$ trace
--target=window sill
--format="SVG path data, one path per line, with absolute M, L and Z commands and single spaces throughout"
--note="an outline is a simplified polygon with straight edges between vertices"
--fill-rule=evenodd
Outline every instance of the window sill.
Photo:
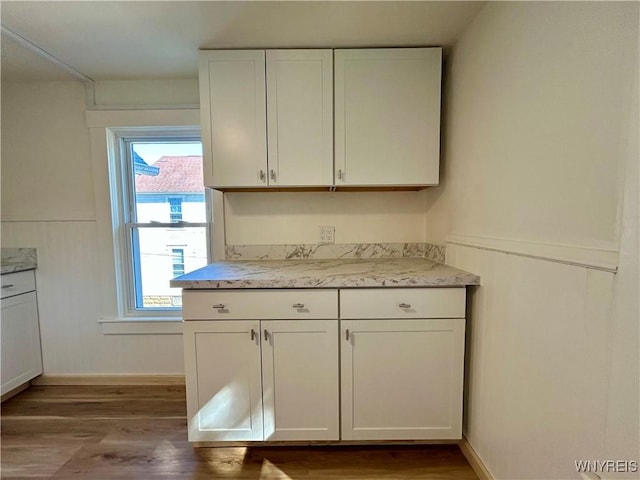
M 103 334 L 110 335 L 181 335 L 183 330 L 183 326 L 181 318 L 177 317 L 160 317 L 138 318 L 103 318 L 98 321 L 101 325 Z

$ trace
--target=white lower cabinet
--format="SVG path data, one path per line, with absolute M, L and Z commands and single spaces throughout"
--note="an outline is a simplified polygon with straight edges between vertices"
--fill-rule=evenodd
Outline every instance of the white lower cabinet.
M 262 321 L 262 356 L 264 435 L 264 440 L 339 440 L 339 435 L 338 324 L 338 320 L 306 320 Z
M 184 339 L 187 392 L 187 409 L 190 441 L 254 441 L 339 440 L 339 391 L 337 291 L 280 291 L 265 299 L 265 291 L 243 292 L 184 292 L 185 309 Z M 188 320 L 205 316 L 231 318 L 241 312 L 248 316 L 257 316 L 264 305 L 271 305 L 272 311 L 262 313 L 269 318 L 275 311 L 291 318 L 282 320 Z M 329 318 L 308 318 L 313 315 Z
M 263 440 L 262 394 L 261 387 L 261 360 L 258 321 L 199 321 L 184 323 L 184 337 L 187 398 L 187 410 L 190 441 L 220 440 L 239 441 Z
M 428 440 L 461 438 L 464 341 L 465 319 L 409 319 L 341 320 L 343 335 L 341 343 L 342 440 Z
M 190 441 L 246 441 L 445 440 L 461 438 L 465 318 L 465 288 L 390 288 L 386 289 L 351 289 L 331 290 L 184 291 L 183 296 L 185 363 Z
M 37 300 L 35 289 L 35 276 L 33 270 L 2 275 L 1 336 L 1 384 L 0 391 L 2 395 L 28 382 L 43 372 Z

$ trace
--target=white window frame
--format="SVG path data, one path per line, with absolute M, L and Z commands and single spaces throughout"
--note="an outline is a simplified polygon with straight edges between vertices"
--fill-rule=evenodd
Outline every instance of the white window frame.
M 139 142 L 169 142 L 177 140 L 187 142 L 201 142 L 199 129 L 184 127 L 140 127 L 136 128 L 118 128 L 110 129 L 110 139 L 111 147 L 109 157 L 112 221 L 115 252 L 118 307 L 121 318 L 167 318 L 177 320 L 181 318 L 181 307 L 161 308 L 147 307 L 143 308 L 137 307 L 136 279 L 132 238 L 133 230 L 140 227 L 151 228 L 181 228 L 184 223 L 156 223 L 152 225 L 134 221 L 135 198 L 132 184 L 133 168 L 130 152 L 131 144 Z M 190 223 L 189 227 L 206 227 L 207 238 L 211 238 L 211 208 L 212 200 L 210 190 L 205 189 L 206 218 L 210 220 L 203 223 Z M 211 259 L 211 242 L 207 242 L 207 264 Z
M 86 115 L 86 122 L 89 132 L 91 145 L 92 169 L 96 214 L 96 231 L 98 247 L 99 270 L 100 296 L 96 299 L 99 303 L 99 316 L 97 320 L 101 325 L 104 334 L 123 334 L 127 335 L 148 334 L 182 334 L 182 321 L 178 311 L 175 316 L 161 316 L 125 317 L 118 301 L 118 290 L 116 270 L 116 257 L 112 221 L 109 159 L 113 152 L 112 141 L 114 132 L 137 129 L 138 131 L 160 127 L 180 127 L 186 130 L 199 130 L 200 114 L 198 109 L 181 109 L 129 110 L 87 110 Z M 212 222 L 209 248 L 211 249 L 213 260 L 223 260 L 225 247 L 223 194 L 219 191 L 207 189 L 212 198 Z

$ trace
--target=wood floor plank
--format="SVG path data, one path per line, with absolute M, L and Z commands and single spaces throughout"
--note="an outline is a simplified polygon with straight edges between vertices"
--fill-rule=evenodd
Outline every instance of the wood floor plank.
M 2 404 L 1 441 L 1 477 L 14 480 L 42 478 L 64 480 L 84 479 L 93 480 L 193 480 L 215 479 L 249 480 L 477 480 L 476 476 L 456 445 L 356 446 L 267 446 L 194 448 L 187 440 L 184 386 L 37 386 Z

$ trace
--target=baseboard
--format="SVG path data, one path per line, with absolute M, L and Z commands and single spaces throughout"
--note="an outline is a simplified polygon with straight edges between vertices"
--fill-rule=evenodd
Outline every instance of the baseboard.
M 26 390 L 31 386 L 31 382 L 26 382 L 23 384 L 18 386 L 2 395 L 0 398 L 0 403 L 10 399 L 22 392 Z
M 490 473 L 478 455 L 468 442 L 464 436 L 463 439 L 458 442 L 458 445 L 461 451 L 480 480 L 494 480 L 493 476 Z
M 238 447 L 251 447 L 284 446 L 295 447 L 302 446 L 390 446 L 408 446 L 451 445 L 459 445 L 459 440 L 352 440 L 319 440 L 297 441 L 264 441 L 210 441 L 190 442 L 194 448 Z
M 76 375 L 73 374 L 69 375 L 42 375 L 31 381 L 32 385 L 177 385 L 181 386 L 185 385 L 185 379 L 184 375 Z

